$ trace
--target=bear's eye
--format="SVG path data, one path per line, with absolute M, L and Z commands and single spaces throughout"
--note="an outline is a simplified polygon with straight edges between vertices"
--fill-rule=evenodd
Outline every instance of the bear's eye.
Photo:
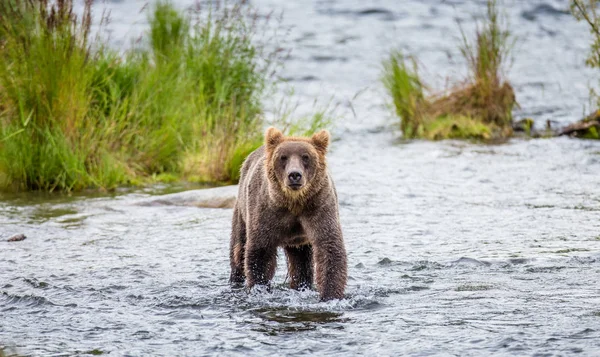
M 286 155 L 282 155 L 280 158 L 281 161 L 283 162 L 287 161 L 288 157 Z
M 302 157 L 302 161 L 303 159 L 304 163 L 307 163 L 308 162 L 310 158 L 308 154 L 303 154 Z

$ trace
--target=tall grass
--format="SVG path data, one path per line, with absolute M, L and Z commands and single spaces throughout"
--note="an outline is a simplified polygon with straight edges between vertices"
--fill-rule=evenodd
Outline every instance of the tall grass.
M 512 110 L 516 102 L 514 92 L 511 86 L 503 77 L 503 72 L 512 47 L 512 42 L 510 34 L 500 16 L 497 0 L 489 0 L 487 4 L 487 14 L 485 22 L 476 29 L 475 44 L 471 44 L 461 28 L 463 42 L 461 52 L 469 64 L 470 76 L 468 83 L 463 90 L 464 94 L 457 97 L 470 98 L 468 105 L 463 106 L 471 117 L 482 118 L 484 122 L 494 124 L 500 128 L 510 128 L 512 123 Z
M 97 187 L 109 189 L 124 183 L 138 183 L 164 172 L 192 180 L 207 181 L 235 181 L 242 156 L 260 145 L 263 120 L 261 100 L 268 87 L 274 56 L 257 47 L 255 39 L 257 24 L 244 3 L 212 10 L 194 17 L 178 11 L 168 2 L 158 2 L 150 12 L 149 46 L 129 50 L 124 56 L 117 55 L 101 43 L 90 43 L 91 0 L 87 0 L 81 18 L 73 14 L 73 0 L 63 0 L 50 3 L 46 0 L 7 0 L 0 3 L 0 188 L 56 190 L 67 190 Z
M 8 1 L 0 2 L 0 100 L 2 111 L 0 118 L 0 168 L 4 174 L 4 185 L 11 184 L 36 189 L 72 188 L 79 182 L 93 180 L 90 175 L 99 176 L 94 171 L 105 167 L 93 141 L 97 140 L 93 122 L 87 119 L 94 117 L 90 88 L 92 77 L 90 53 L 87 49 L 87 39 L 89 34 L 91 1 L 87 3 L 82 19 L 78 20 L 72 12 L 72 4 L 66 1 L 51 5 L 46 1 Z
M 588 57 L 586 60 L 586 65 L 592 68 L 600 69 L 600 17 L 598 14 L 598 7 L 600 4 L 599 0 L 571 0 L 571 11 L 578 21 L 584 21 L 588 24 L 593 40 Z M 595 111 L 579 122 L 572 125 L 564 129 L 563 132 L 569 130 L 569 135 L 577 137 L 592 139 L 600 139 L 600 109 L 600 96 L 596 91 L 591 88 L 590 93 L 591 102 L 595 102 Z
M 590 32 L 593 37 L 593 41 L 590 52 L 586 61 L 587 65 L 592 68 L 600 68 L 600 18 L 598 14 L 598 7 L 600 4 L 599 0 L 570 0 L 571 11 L 577 20 L 584 21 L 588 24 Z
M 397 116 L 400 118 L 400 126 L 405 138 L 415 138 L 423 136 L 423 127 L 427 110 L 428 104 L 425 98 L 425 88 L 419 76 L 417 66 L 414 60 L 410 63 L 399 51 L 393 51 L 388 60 L 384 61 L 384 75 L 382 80 L 385 87 L 393 101 Z
M 497 1 L 489 0 L 487 4 L 487 15 L 484 23 L 477 26 L 474 43 L 470 42 L 461 28 L 463 42 L 460 49 L 469 67 L 469 74 L 465 82 L 455 86 L 446 93 L 440 94 L 425 95 L 427 87 L 423 84 L 414 61 L 411 62 L 398 52 L 392 52 L 389 58 L 384 61 L 382 81 L 393 102 L 397 114 L 400 119 L 400 126 L 405 138 L 423 138 L 435 140 L 449 138 L 489 139 L 493 137 L 504 137 L 512 135 L 512 111 L 516 101 L 513 89 L 503 77 L 503 72 L 511 47 L 511 37 L 500 19 Z

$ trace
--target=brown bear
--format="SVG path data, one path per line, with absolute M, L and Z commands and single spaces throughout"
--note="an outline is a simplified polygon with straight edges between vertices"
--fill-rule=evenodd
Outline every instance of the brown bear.
M 337 194 L 332 180 L 327 170 L 326 155 L 330 139 L 329 133 L 324 129 L 309 138 L 299 137 L 286 137 L 278 130 L 272 127 L 265 132 L 265 144 L 249 155 L 242 166 L 238 198 L 234 207 L 230 251 L 231 274 L 230 281 L 233 285 L 242 285 L 245 281 L 248 288 L 257 285 L 268 285 L 275 272 L 278 247 L 283 247 L 286 255 L 291 289 L 311 289 L 313 281 L 313 268 L 316 275 L 316 284 L 322 300 L 343 299 L 347 278 L 347 258 L 339 219 Z

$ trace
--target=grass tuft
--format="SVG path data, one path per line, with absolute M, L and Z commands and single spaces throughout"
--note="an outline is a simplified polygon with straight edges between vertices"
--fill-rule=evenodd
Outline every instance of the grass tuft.
M 427 87 L 421 81 L 415 59 L 408 59 L 397 51 L 391 53 L 390 57 L 384 61 L 382 81 L 393 102 L 397 115 L 400 119 L 400 127 L 406 138 L 424 138 L 432 140 L 451 139 L 477 139 L 484 140 L 512 135 L 512 111 L 516 103 L 515 95 L 511 85 L 503 79 L 502 71 L 511 48 L 509 32 L 502 27 L 496 0 L 488 0 L 486 21 L 476 29 L 475 43 L 470 42 L 461 30 L 463 42 L 461 51 L 469 66 L 469 75 L 465 83 L 456 86 L 446 93 L 426 96 Z

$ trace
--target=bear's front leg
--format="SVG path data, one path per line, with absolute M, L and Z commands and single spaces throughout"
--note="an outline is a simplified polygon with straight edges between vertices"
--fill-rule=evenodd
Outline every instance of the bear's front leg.
M 313 252 L 315 264 L 316 282 L 321 298 L 324 301 L 343 298 L 347 280 L 347 258 L 341 228 L 336 214 L 330 211 L 314 215 L 311 219 L 307 220 L 305 228 L 313 245 Z
M 266 241 L 260 236 L 254 236 L 249 231 L 245 254 L 245 271 L 247 288 L 251 288 L 255 285 L 268 285 L 275 273 L 277 253 L 277 246 Z
M 236 204 L 233 214 L 230 246 L 230 264 L 231 268 L 230 279 L 230 283 L 235 286 L 243 286 L 245 279 L 245 274 L 244 270 L 245 260 L 246 230 L 246 226 Z

